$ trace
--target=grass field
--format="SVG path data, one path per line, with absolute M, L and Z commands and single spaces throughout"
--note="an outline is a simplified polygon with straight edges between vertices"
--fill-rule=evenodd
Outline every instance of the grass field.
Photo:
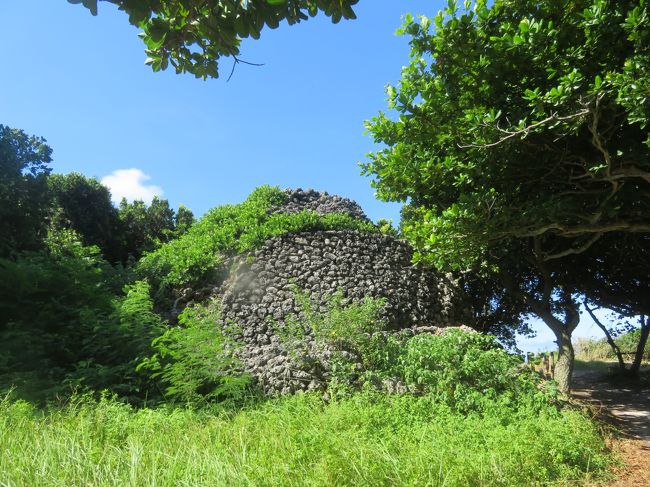
M 0 402 L 0 486 L 238 486 L 474 486 L 575 485 L 585 479 L 599 477 L 610 462 L 594 424 L 576 411 L 546 411 L 538 415 L 497 409 L 481 414 L 464 416 L 422 398 L 361 393 L 346 399 L 326 404 L 316 396 L 302 395 L 261 403 L 233 413 L 177 408 L 135 409 L 107 398 L 98 401 L 79 397 L 62 407 L 39 410 L 24 402 L 7 399 Z

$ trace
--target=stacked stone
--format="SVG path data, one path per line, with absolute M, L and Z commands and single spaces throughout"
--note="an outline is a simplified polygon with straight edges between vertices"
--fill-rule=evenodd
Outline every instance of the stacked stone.
M 377 233 L 344 230 L 289 234 L 269 239 L 260 249 L 233 259 L 230 274 L 216 291 L 221 302 L 222 324 L 235 324 L 240 331 L 243 346 L 239 353 L 245 367 L 269 394 L 280 394 L 322 388 L 328 376 L 330 351 L 315 343 L 310 336 L 305 337 L 300 362 L 294 359 L 277 335 L 288 318 L 299 315 L 301 310 L 294 294 L 296 287 L 305 292 L 321 311 L 325 311 L 328 297 L 340 290 L 348 301 L 359 301 L 366 297 L 384 298 L 386 304 L 382 317 L 391 329 L 407 333 L 417 330 L 427 332 L 456 324 L 462 315 L 462 301 L 456 284 L 451 277 L 417 265 L 412 265 L 412 250 L 408 244 L 393 237 Z M 346 213 L 360 220 L 369 221 L 359 205 L 351 200 L 315 190 L 286 190 L 287 200 L 284 205 L 270 209 L 271 213 L 295 213 L 307 210 L 323 215 L 333 213 Z
M 295 190 L 289 189 L 285 190 L 287 197 L 287 201 L 282 205 L 271 209 L 269 213 L 298 213 L 302 211 L 313 211 L 320 215 L 336 213 L 346 213 L 354 218 L 365 221 L 369 221 L 362 209 L 357 203 L 349 199 L 334 195 L 330 195 L 326 192 L 318 192 L 312 189 L 303 190 L 299 188 Z
M 272 238 L 256 251 L 238 258 L 228 279 L 221 289 L 223 323 L 235 323 L 240 328 L 244 345 L 241 357 L 247 369 L 270 394 L 280 394 L 322 387 L 327 378 L 329 352 L 317 346 L 310 337 L 306 337 L 304 350 L 309 359 L 296 362 L 276 334 L 288 317 L 298 315 L 301 311 L 294 294 L 296 286 L 311 297 L 312 301 L 324 311 L 327 297 L 340 290 L 347 299 L 357 302 L 367 296 L 386 299 L 383 319 L 394 330 L 422 326 L 444 327 L 456 324 L 460 303 L 455 284 L 449 276 L 441 275 L 411 262 L 412 250 L 408 244 L 380 233 L 349 231 L 325 231 L 284 235 Z

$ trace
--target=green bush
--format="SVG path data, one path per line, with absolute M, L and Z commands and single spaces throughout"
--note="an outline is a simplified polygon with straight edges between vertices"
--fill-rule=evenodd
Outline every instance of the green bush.
M 123 288 L 124 276 L 102 258 L 97 247 L 84 246 L 73 231 L 63 230 L 51 233 L 46 241 L 47 249 L 41 252 L 19 254 L 14 261 L 0 259 L 0 314 L 6 319 L 0 322 L 0 391 L 15 387 L 20 394 L 33 400 L 42 401 L 57 395 L 65 395 L 77 388 L 97 390 L 108 389 L 125 399 L 135 401 L 149 394 L 147 378 L 135 371 L 136 364 L 146 355 L 151 353 L 150 342 L 162 332 L 163 321 L 154 312 L 147 282 L 136 282 Z
M 328 361 L 330 388 L 342 386 L 344 391 L 350 386 L 360 386 L 362 381 L 362 372 L 375 371 L 383 364 L 392 360 L 396 354 L 387 357 L 388 345 L 388 337 L 381 332 L 387 327 L 381 316 L 381 312 L 385 305 L 385 299 L 366 297 L 360 301 L 353 301 L 345 297 L 342 290 L 325 297 L 324 310 L 316 303 L 311 301 L 309 294 L 295 287 L 294 297 L 301 311 L 286 318 L 282 325 L 274 324 L 275 331 L 291 354 L 298 361 L 305 365 L 307 360 L 313 360 L 312 351 L 308 349 L 306 338 L 310 334 L 320 348 L 327 348 L 330 353 Z
M 346 214 L 331 214 L 323 216 L 308 211 L 292 214 L 270 214 L 268 209 L 283 203 L 288 195 L 276 187 L 263 186 L 254 190 L 244 202 L 236 205 L 224 205 L 211 210 L 189 229 L 183 236 L 164 245 L 157 250 L 145 255 L 139 262 L 137 268 L 140 275 L 149 279 L 155 285 L 158 297 L 163 297 L 170 289 L 188 286 L 195 287 L 210 279 L 218 279 L 224 270 L 221 266 L 228 257 L 249 251 L 260 246 L 268 239 L 281 234 L 323 230 L 344 229 L 368 231 L 377 231 L 376 227 L 370 223 L 355 219 Z
M 395 389 L 417 395 L 426 395 L 458 412 L 482 411 L 495 407 L 543 407 L 555 399 L 552 387 L 543 388 L 538 376 L 530 370 L 522 367 L 520 359 L 506 352 L 492 336 L 450 328 L 439 335 L 424 333 L 415 336 L 385 331 L 385 324 L 380 317 L 385 300 L 368 298 L 358 302 L 349 302 L 340 291 L 326 299 L 324 312 L 310 300 L 308 294 L 296 289 L 294 294 L 301 311 L 287 320 L 283 326 L 277 326 L 277 331 L 285 345 L 298 361 L 313 357 L 306 345 L 305 336 L 310 333 L 318 344 L 330 350 L 329 365 L 330 392 L 336 394 L 354 389 L 384 387 L 386 382 L 401 386 Z
M 172 401 L 195 405 L 204 404 L 208 402 L 241 402 L 249 391 L 251 383 L 250 377 L 242 371 L 241 365 L 234 355 L 237 345 L 229 336 L 229 330 L 225 332 L 219 329 L 216 324 L 219 314 L 216 303 L 211 302 L 206 305 L 196 305 L 187 307 L 179 317 L 179 326 L 171 327 L 153 341 L 153 347 L 157 353 L 144 359 L 137 368 L 141 371 L 148 371 L 152 378 L 159 378 L 163 385 L 165 398 Z
M 414 393 L 428 395 L 460 412 L 481 411 L 494 406 L 519 408 L 549 404 L 554 398 L 552 389 L 544 390 L 537 376 L 528 369 L 521 367 L 521 360 L 517 357 L 509 354 L 498 345 L 493 336 L 453 329 L 439 335 L 421 334 L 410 338 L 405 341 L 393 370 L 394 374 L 405 383 L 408 389 Z
M 85 331 L 80 343 L 80 348 L 84 358 L 75 364 L 74 370 L 66 377 L 66 382 L 73 386 L 79 386 L 93 391 L 109 390 L 124 400 L 137 403 L 145 399 L 155 399 L 156 390 L 150 378 L 137 370 L 138 364 L 152 352 L 151 342 L 163 332 L 167 325 L 153 310 L 149 284 L 143 281 L 137 281 L 124 287 L 124 296 L 113 298 L 113 312 L 102 320 L 95 321 L 92 328 Z

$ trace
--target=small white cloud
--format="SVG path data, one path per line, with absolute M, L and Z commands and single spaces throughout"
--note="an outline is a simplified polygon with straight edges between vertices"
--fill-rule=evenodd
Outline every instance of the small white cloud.
M 116 170 L 101 179 L 101 183 L 110 189 L 112 200 L 115 203 L 119 203 L 124 197 L 130 202 L 137 200 L 142 200 L 146 203 L 150 204 L 154 196 L 163 196 L 163 190 L 159 186 L 151 185 L 145 185 L 144 183 L 152 178 L 141 170 L 133 167 L 129 169 L 122 169 Z

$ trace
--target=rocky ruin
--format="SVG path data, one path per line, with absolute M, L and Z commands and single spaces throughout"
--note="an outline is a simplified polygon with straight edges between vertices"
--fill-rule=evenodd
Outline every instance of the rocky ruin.
M 450 277 L 412 263 L 412 250 L 407 243 L 379 232 L 362 232 L 345 230 L 281 235 L 270 239 L 260 249 L 235 259 L 228 277 L 217 292 L 217 297 L 221 302 L 222 319 L 224 323 L 235 323 L 240 330 L 244 346 L 240 354 L 247 369 L 270 394 L 285 393 L 320 388 L 327 376 L 326 357 L 316 357 L 319 366 L 308 368 L 293 359 L 276 333 L 287 318 L 301 313 L 295 294 L 296 287 L 308 294 L 317 307 L 324 307 L 328 296 L 339 291 L 349 300 L 360 300 L 367 296 L 386 299 L 383 316 L 389 328 L 394 330 L 426 326 L 443 327 L 457 325 L 462 311 L 456 283 Z M 346 212 L 356 218 L 368 220 L 359 205 L 350 200 L 314 191 L 289 190 L 286 206 L 272 208 L 272 212 L 296 212 L 307 209 L 321 214 Z

